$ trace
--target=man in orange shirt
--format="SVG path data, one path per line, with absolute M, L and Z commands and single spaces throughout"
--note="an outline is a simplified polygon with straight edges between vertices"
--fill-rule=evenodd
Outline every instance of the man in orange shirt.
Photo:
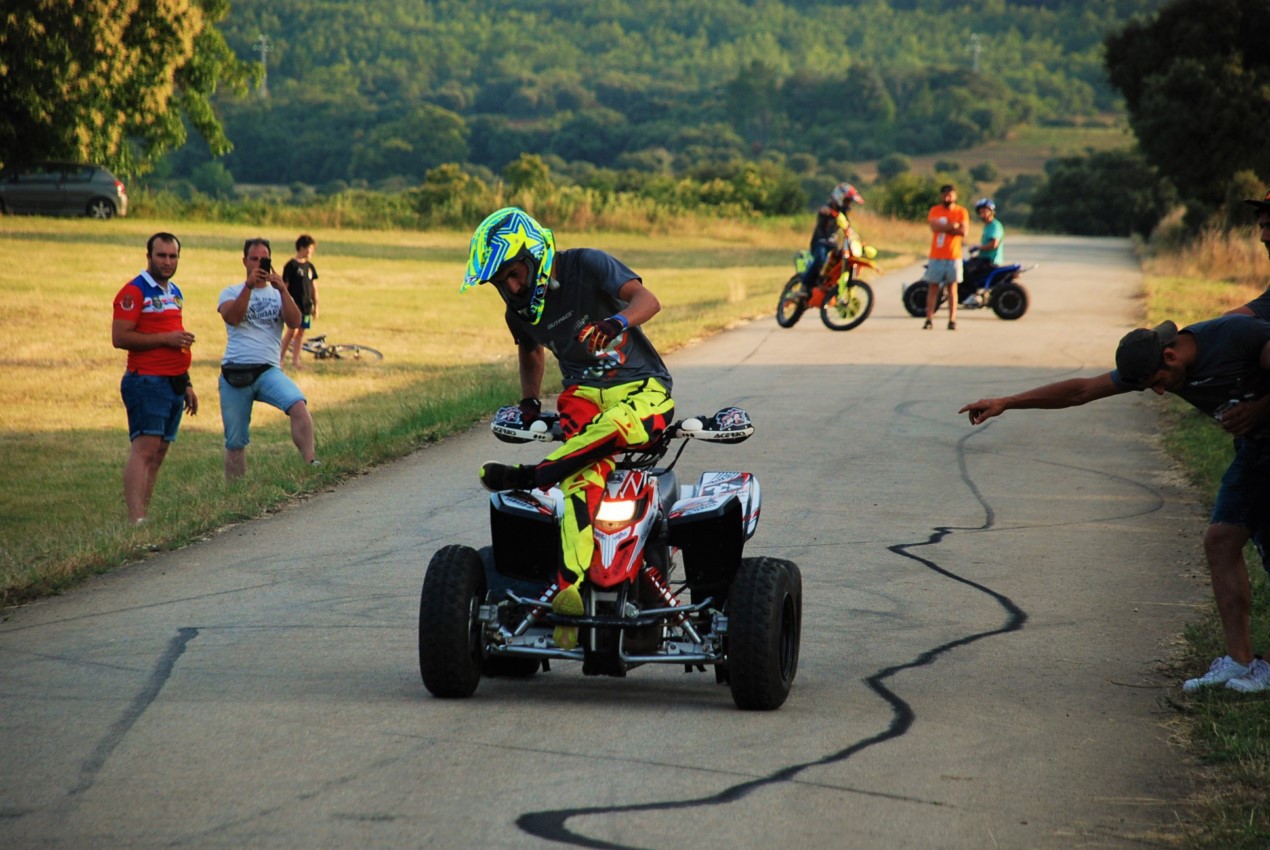
M 928 224 L 932 232 L 932 240 L 924 279 L 928 284 L 927 308 L 924 329 L 932 328 L 940 291 L 948 288 L 949 321 L 947 326 L 949 330 L 956 330 L 957 284 L 962 280 L 962 240 L 968 231 L 969 215 L 967 210 L 956 203 L 957 195 L 955 187 L 948 183 L 940 188 L 941 203 L 932 207 L 928 214 Z
M 196 415 L 199 401 L 188 377 L 194 335 L 184 329 L 182 317 L 183 296 L 173 279 L 180 256 L 180 242 L 172 233 L 156 233 L 147 242 L 147 268 L 119 290 L 113 304 L 112 345 L 128 352 L 126 371 L 121 383 L 121 394 L 127 410 L 131 446 L 124 473 L 124 496 L 130 519 L 134 525 L 144 524 L 159 469 L 176 434 L 184 412 Z

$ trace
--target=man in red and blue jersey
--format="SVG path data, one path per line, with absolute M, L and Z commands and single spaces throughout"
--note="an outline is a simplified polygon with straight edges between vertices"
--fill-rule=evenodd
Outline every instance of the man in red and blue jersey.
M 159 232 L 147 241 L 147 269 L 121 288 L 113 302 L 112 346 L 128 351 L 127 366 L 120 386 L 127 413 L 131 446 L 124 473 L 124 497 L 131 522 L 136 526 L 145 522 L 158 471 L 176 434 L 184 411 L 196 415 L 199 401 L 188 376 L 194 335 L 184 329 L 182 316 L 183 294 L 173 281 L 180 255 L 180 241 L 171 233 Z

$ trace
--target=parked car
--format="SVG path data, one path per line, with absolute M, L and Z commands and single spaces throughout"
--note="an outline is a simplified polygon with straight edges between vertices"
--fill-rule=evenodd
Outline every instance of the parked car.
M 127 215 L 128 200 L 124 184 L 105 168 L 93 165 L 59 162 L 40 162 L 6 168 L 0 172 L 0 213 L 12 214 L 67 215 L 85 215 L 100 219 Z

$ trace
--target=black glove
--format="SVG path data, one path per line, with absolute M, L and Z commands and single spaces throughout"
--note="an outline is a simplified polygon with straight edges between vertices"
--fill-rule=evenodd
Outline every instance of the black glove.
M 607 348 L 615 338 L 622 334 L 628 328 L 628 322 L 619 314 L 595 323 L 586 324 L 576 339 L 584 344 L 593 356 Z
M 531 424 L 540 417 L 542 408 L 540 399 L 531 397 L 527 397 L 520 400 L 517 406 L 521 414 L 522 420 L 526 427 Z

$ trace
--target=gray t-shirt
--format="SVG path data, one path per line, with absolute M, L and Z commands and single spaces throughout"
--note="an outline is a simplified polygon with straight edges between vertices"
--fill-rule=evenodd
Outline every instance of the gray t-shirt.
M 593 249 L 572 249 L 556 253 L 554 277 L 560 286 L 547 292 L 543 313 L 538 323 L 533 325 L 509 308 L 505 319 L 516 341 L 531 340 L 549 349 L 558 360 L 565 388 L 576 385 L 602 388 L 615 386 L 652 377 L 671 390 L 671 376 L 657 352 L 639 327 L 631 327 L 618 337 L 611 349 L 593 357 L 576 336 L 586 324 L 601 321 L 620 311 L 627 304 L 617 296 L 623 284 L 639 277 L 624 264 L 605 252 Z
M 1211 415 L 1221 406 L 1229 401 L 1260 397 L 1270 390 L 1270 375 L 1258 365 L 1261 352 L 1270 340 L 1270 322 L 1242 315 L 1220 317 L 1190 325 L 1179 332 L 1194 335 L 1197 349 L 1195 362 L 1188 369 L 1182 386 L 1172 392 L 1205 414 Z M 1270 424 L 1251 435 L 1255 439 L 1264 440 L 1270 437 Z M 1117 371 L 1112 371 L 1112 379 L 1119 386 L 1124 386 Z
M 284 324 L 282 316 L 282 299 L 280 293 L 270 285 L 252 290 L 247 314 L 238 325 L 225 324 L 229 340 L 221 363 L 240 365 L 278 365 L 281 353 L 281 337 Z M 219 297 L 218 306 L 236 300 L 246 283 L 240 283 L 223 289 Z

